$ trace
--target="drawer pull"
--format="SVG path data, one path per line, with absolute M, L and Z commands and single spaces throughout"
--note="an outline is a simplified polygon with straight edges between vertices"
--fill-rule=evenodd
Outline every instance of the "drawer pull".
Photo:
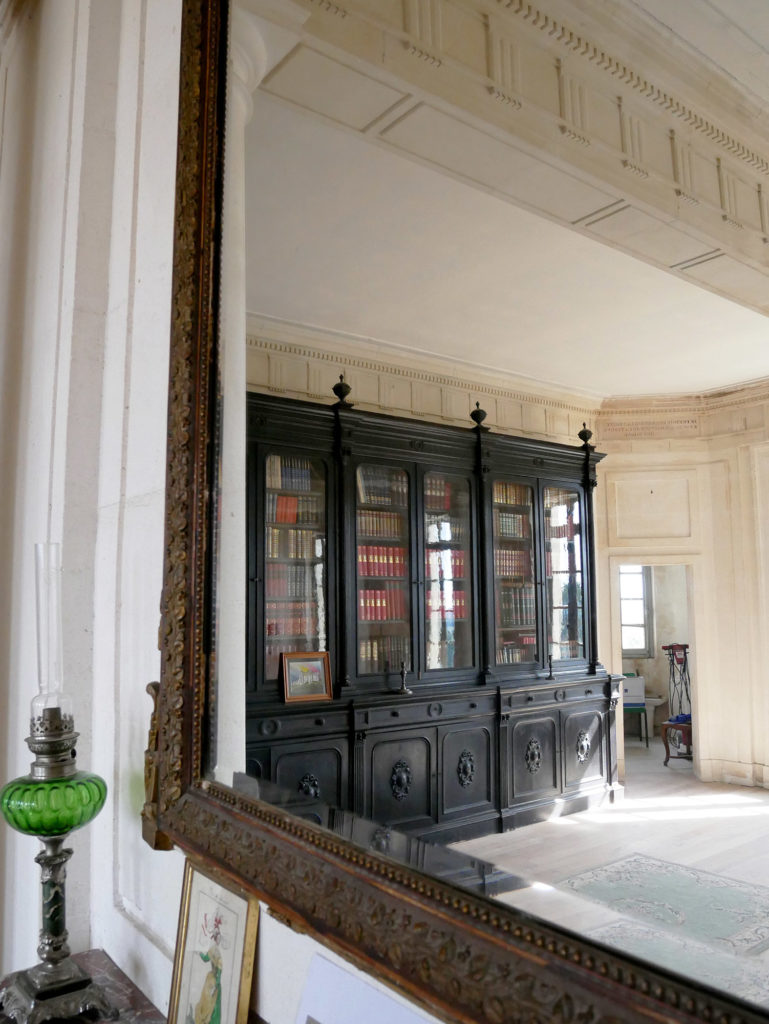
M 592 689 L 586 689 L 585 691 L 585 695 L 587 696 L 592 695 L 593 692 Z
M 477 704 L 476 702 L 472 702 L 469 704 L 469 708 L 472 710 L 476 709 L 477 708 Z
M 398 718 L 399 716 L 399 711 L 395 710 L 391 710 L 391 717 Z
M 315 719 L 315 725 L 321 727 L 325 725 L 325 719 L 322 717 L 320 717 Z
M 526 701 L 529 702 L 533 702 L 534 698 L 535 697 L 531 694 L 526 694 Z

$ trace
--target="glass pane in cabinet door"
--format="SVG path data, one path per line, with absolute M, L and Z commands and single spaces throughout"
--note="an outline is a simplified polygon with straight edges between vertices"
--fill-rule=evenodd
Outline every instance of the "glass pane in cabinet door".
M 498 480 L 493 482 L 493 529 L 496 649 L 496 664 L 501 665 L 538 662 L 534 564 L 533 507 L 533 489 L 529 486 L 505 480 Z
M 568 489 L 546 486 L 544 493 L 547 623 L 548 652 L 554 661 L 584 657 L 583 586 L 583 564 L 579 493 Z
M 265 678 L 277 679 L 280 669 L 280 655 L 284 653 L 327 650 L 328 639 L 326 594 L 327 590 L 326 472 L 323 461 L 299 456 L 269 455 L 265 463 L 266 496 L 265 501 Z
M 424 479 L 425 593 L 425 663 L 428 670 L 468 667 L 473 665 L 472 624 L 473 620 L 470 549 L 470 485 L 468 480 L 437 473 L 428 473 Z
M 357 494 L 356 519 L 358 621 L 358 671 L 360 675 L 379 673 L 399 673 L 403 662 L 407 670 L 411 670 L 411 609 L 409 537 L 409 481 L 407 473 L 400 469 L 364 464 L 358 468 L 356 476 Z

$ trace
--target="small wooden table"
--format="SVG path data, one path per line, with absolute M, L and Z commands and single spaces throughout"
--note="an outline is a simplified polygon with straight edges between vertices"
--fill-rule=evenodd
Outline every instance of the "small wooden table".
M 692 729 L 691 722 L 683 723 L 668 721 L 661 725 L 661 734 L 666 754 L 664 764 L 666 766 L 671 758 L 692 759 Z M 681 732 L 681 744 L 686 746 L 686 753 L 680 753 L 671 755 L 668 735 L 671 730 Z

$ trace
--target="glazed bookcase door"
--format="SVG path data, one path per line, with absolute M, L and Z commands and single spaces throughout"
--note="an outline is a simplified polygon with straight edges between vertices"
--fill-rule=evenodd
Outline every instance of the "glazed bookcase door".
M 492 482 L 492 556 L 493 560 L 495 663 L 502 670 L 515 665 L 531 666 L 541 661 L 538 614 L 535 544 L 535 489 L 534 484 L 500 476 Z
M 329 649 L 328 583 L 328 473 L 325 461 L 319 457 L 273 452 L 264 459 L 264 592 L 262 626 L 264 641 L 264 677 L 267 682 L 277 680 L 280 674 L 281 654 L 306 651 L 325 651 Z
M 473 519 L 471 513 L 473 489 L 469 478 L 430 470 L 424 474 L 422 481 L 422 531 L 424 554 L 424 603 L 422 611 L 422 664 L 427 672 L 471 668 L 475 663 L 473 577 L 472 538 Z
M 356 593 L 357 601 L 356 655 L 357 677 L 383 676 L 397 679 L 404 665 L 408 673 L 412 672 L 413 647 L 412 554 L 411 503 L 412 481 L 407 469 L 376 463 L 357 465 L 355 472 L 355 492 Z
M 581 491 L 575 487 L 545 486 L 543 490 L 543 518 L 545 569 L 546 635 L 548 654 L 554 662 L 585 658 L 584 586 L 584 560 Z

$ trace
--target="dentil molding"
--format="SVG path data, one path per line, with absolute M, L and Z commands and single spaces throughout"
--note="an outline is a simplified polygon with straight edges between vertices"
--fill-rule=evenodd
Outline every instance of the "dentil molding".
M 490 374 L 472 367 L 428 357 L 418 359 L 399 349 L 252 315 L 247 322 L 247 379 L 249 388 L 317 401 L 332 401 L 331 388 L 341 372 L 353 386 L 352 400 L 364 409 L 470 425 L 470 413 L 478 401 L 487 412 L 486 424 L 501 432 L 537 436 L 572 444 L 584 421 L 589 424 L 599 445 L 617 442 L 684 440 L 700 445 L 727 437 L 752 441 L 769 434 L 769 381 L 705 394 L 600 400 L 546 386 L 512 375 Z

